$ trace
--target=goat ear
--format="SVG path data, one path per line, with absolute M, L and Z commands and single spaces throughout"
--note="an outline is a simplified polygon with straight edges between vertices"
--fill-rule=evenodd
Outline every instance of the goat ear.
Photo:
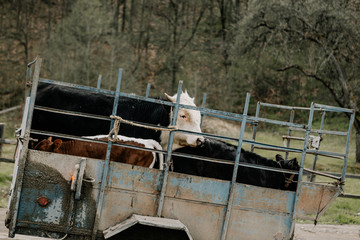
M 52 137 L 50 135 L 50 138 L 49 136 L 47 140 L 51 142 L 52 142 Z
M 277 162 L 282 161 L 285 159 L 281 156 L 283 155 L 277 154 L 276 157 L 276 161 L 279 161 Z
M 170 96 L 166 93 L 164 93 L 167 99 L 172 102 L 175 103 L 176 101 L 176 95 L 172 96 Z
M 54 151 L 59 149 L 60 148 L 62 144 L 62 140 L 60 139 L 56 139 L 53 144 L 54 145 L 53 148 L 54 146 Z

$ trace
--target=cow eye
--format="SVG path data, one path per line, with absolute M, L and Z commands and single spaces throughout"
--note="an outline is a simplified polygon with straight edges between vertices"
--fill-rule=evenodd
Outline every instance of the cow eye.
M 182 114 L 179 116 L 184 119 L 186 118 L 186 115 Z

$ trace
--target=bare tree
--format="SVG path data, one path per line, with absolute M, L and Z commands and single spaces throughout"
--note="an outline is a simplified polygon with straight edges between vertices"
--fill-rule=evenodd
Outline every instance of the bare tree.
M 165 25 L 160 24 L 159 32 L 163 32 L 164 37 L 161 41 L 164 45 L 162 50 L 166 50 L 169 54 L 166 55 L 166 60 L 164 65 L 160 72 L 165 71 L 170 73 L 171 82 L 170 86 L 173 92 L 174 90 L 179 69 L 187 49 L 194 38 L 198 29 L 200 23 L 207 8 L 207 4 L 204 2 L 195 3 L 179 0 L 170 0 L 168 4 L 159 4 L 153 13 L 162 19 L 166 25 L 166 31 L 164 34 L 162 27 Z M 196 5 L 194 13 L 196 15 L 195 19 L 187 21 L 186 18 L 189 3 Z
M 360 20 L 359 13 L 349 6 L 348 1 L 309 1 L 289 1 L 285 2 L 269 1 L 265 4 L 259 6 L 257 1 L 252 1 L 252 9 L 247 16 L 239 25 L 240 33 L 237 46 L 243 54 L 254 53 L 255 48 L 258 56 L 268 59 L 274 59 L 266 65 L 275 72 L 284 73 L 296 71 L 311 80 L 320 82 L 328 91 L 339 106 L 354 109 L 356 113 L 356 119 L 354 125 L 357 135 L 357 162 L 360 162 L 360 156 L 359 152 L 360 146 L 359 136 L 360 132 L 360 101 L 359 97 L 360 90 L 359 86 L 360 82 L 358 67 L 360 63 L 360 48 L 358 41 L 360 34 L 359 24 Z M 245 32 L 249 33 L 244 37 Z

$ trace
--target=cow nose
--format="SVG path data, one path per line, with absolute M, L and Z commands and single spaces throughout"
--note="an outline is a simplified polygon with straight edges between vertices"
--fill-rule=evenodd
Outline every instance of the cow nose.
M 204 143 L 204 138 L 197 138 L 196 142 L 197 146 L 202 147 Z

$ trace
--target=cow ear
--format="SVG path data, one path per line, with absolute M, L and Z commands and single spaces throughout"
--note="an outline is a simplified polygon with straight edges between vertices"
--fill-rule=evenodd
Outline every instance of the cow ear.
M 54 151 L 59 149 L 60 148 L 62 144 L 62 140 L 60 139 L 56 139 L 53 144 L 54 150 Z
M 175 103 L 176 101 L 176 95 L 172 96 L 170 96 L 166 93 L 164 93 L 167 99 L 172 102 Z
M 292 165 L 292 169 L 297 170 L 299 170 L 300 167 L 296 158 L 291 159 L 290 161 Z
M 277 162 L 282 161 L 285 159 L 281 156 L 283 155 L 277 154 L 276 156 L 276 160 Z

